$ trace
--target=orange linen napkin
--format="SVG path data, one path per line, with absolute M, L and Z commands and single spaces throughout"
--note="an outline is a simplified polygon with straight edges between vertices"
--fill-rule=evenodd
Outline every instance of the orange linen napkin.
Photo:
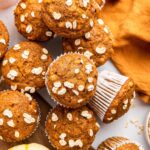
M 117 68 L 125 75 L 130 76 L 134 81 L 136 85 L 136 89 L 139 93 L 143 101 L 150 104 L 150 10 L 149 5 L 150 7 L 150 1 L 148 0 L 108 0 L 103 10 L 103 17 L 106 23 L 109 27 L 113 34 L 115 39 L 114 46 L 115 52 L 113 56 L 112 55 L 112 59 Z

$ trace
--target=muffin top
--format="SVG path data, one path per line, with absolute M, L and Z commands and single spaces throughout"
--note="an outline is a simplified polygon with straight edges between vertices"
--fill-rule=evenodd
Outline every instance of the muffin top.
M 85 104 L 92 98 L 95 93 L 96 89 L 97 79 L 98 73 L 96 67 L 93 62 L 83 55 L 75 53 L 69 53 L 71 54 L 66 54 L 59 57 L 50 65 L 47 73 L 46 74 L 46 82 L 47 88 L 49 92 L 53 99 L 64 106 L 71 108 L 76 108 L 81 106 Z
M 0 21 L 0 59 L 3 57 L 7 49 L 9 41 L 9 34 L 7 29 L 1 20 Z
M 100 144 L 97 150 L 106 150 L 104 149 L 111 150 L 144 150 L 142 146 L 139 145 L 139 144 L 128 139 L 123 137 L 112 137 L 105 140 L 105 141 Z
M 62 107 L 58 106 L 52 110 L 49 114 L 47 118 L 46 127 L 46 132 L 51 143 L 56 149 L 65 150 L 71 149 L 74 150 L 85 150 L 89 149 L 95 138 L 95 136 L 97 132 L 99 129 L 99 125 L 96 121 L 96 119 L 93 113 L 88 107 L 84 106 L 80 108 L 76 109 L 66 109 Z
M 52 59 L 50 55 L 48 55 L 48 53 L 47 49 L 44 48 L 36 43 L 32 42 L 22 42 L 16 45 L 7 52 L 4 58 L 3 63 L 2 70 L 2 74 L 6 83 L 11 86 L 11 89 L 14 90 L 19 89 L 17 90 L 28 91 L 34 94 L 35 90 L 35 89 L 42 88 L 45 84 L 45 73 L 47 70 L 48 66 L 52 61 Z
M 17 27 L 19 32 L 25 37 L 30 40 L 43 41 L 49 40 L 49 39 L 53 37 L 53 33 L 48 29 L 42 20 L 42 0 L 20 0 L 16 8 L 14 13 L 15 17 L 15 23 Z
M 4 91 L 0 92 L 0 135 L 0 139 L 5 141 L 10 142 L 20 141 L 30 136 L 35 130 L 39 121 L 39 109 L 37 104 L 35 100 L 33 100 L 31 96 L 28 94 L 24 94 L 17 91 L 13 91 L 9 90 L 8 91 Z
M 90 31 L 93 26 L 93 19 L 100 9 L 98 4 L 94 1 L 96 0 L 44 0 L 43 3 L 43 19 L 46 25 L 53 31 L 57 34 L 64 37 L 73 38 L 82 36 L 84 33 Z
M 113 51 L 112 45 L 112 41 L 111 34 L 101 18 L 94 20 L 94 25 L 91 31 L 85 33 L 83 37 L 75 39 L 65 38 L 63 40 L 63 48 L 65 52 L 73 51 L 74 52 L 78 52 L 82 53 L 89 58 L 94 59 L 92 60 L 96 63 L 96 67 L 97 66 L 103 65 L 111 56 Z

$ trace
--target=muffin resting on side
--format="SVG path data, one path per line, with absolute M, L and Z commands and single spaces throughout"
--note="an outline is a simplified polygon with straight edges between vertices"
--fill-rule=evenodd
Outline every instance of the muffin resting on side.
M 42 19 L 42 0 L 20 0 L 16 8 L 14 13 L 15 17 L 15 23 L 19 32 L 25 37 L 30 40 L 43 41 L 49 40 L 49 39 L 53 37 L 53 33 L 47 28 Z
M 8 48 L 9 38 L 9 34 L 7 29 L 2 21 L 0 19 L 0 60 L 1 60 L 6 52 L 7 48 Z
M 18 91 L 13 91 L 7 90 L 9 91 L 1 91 L 0 94 L 0 136 L 0 140 L 3 140 L 9 142 L 16 142 L 21 141 L 27 138 L 32 135 L 35 131 L 38 125 L 39 121 L 39 108 L 37 102 L 28 94 L 24 94 Z
M 92 61 L 83 55 L 82 54 L 74 53 L 69 53 L 71 54 L 66 54 L 59 57 L 54 61 L 51 64 L 46 74 L 46 83 L 47 89 L 52 98 L 60 104 L 64 106 L 64 107 L 75 108 L 79 107 L 86 104 L 94 95 L 96 90 L 97 78 L 98 73 L 96 67 Z
M 53 147 L 59 150 L 88 150 L 93 142 L 96 134 L 99 129 L 99 125 L 96 121 L 96 119 L 93 113 L 88 107 L 84 106 L 80 108 L 76 109 L 68 109 L 58 106 L 52 110 L 49 114 L 47 118 L 46 125 L 46 132 L 49 140 Z
M 101 18 L 94 20 L 94 25 L 91 31 L 85 33 L 84 36 L 76 39 L 64 38 L 63 39 L 62 43 L 64 51 L 66 52 L 70 52 L 70 51 L 74 52 L 78 52 L 82 53 L 89 58 L 93 59 L 93 60 L 96 64 L 96 66 L 99 66 L 104 64 L 111 56 L 113 52 L 112 43 L 112 37 L 110 32 L 105 24 Z
M 52 61 L 52 59 L 50 55 L 48 53 L 47 49 L 44 48 L 38 44 L 33 42 L 22 42 L 16 45 L 7 52 L 4 58 L 2 66 L 2 74 L 5 81 L 8 85 L 10 85 L 12 90 L 16 90 L 17 89 L 22 91 L 23 92 L 27 92 L 34 93 L 36 89 L 38 89 L 44 87 L 45 79 L 45 74 L 49 65 Z
M 140 145 L 139 144 L 128 139 L 123 137 L 113 137 L 109 138 L 102 142 L 99 146 L 97 150 L 107 150 L 105 149 L 110 150 L 144 150 L 144 148 Z
M 108 71 L 103 71 L 99 73 L 98 83 L 96 93 L 93 98 L 89 103 L 89 104 L 93 109 L 99 117 L 104 123 L 109 123 L 119 118 L 125 114 L 129 109 L 132 103 L 132 101 L 134 97 L 134 93 L 135 87 L 132 79 L 115 73 Z
M 32 143 L 30 144 L 24 144 L 13 147 L 7 150 L 49 150 L 49 149 L 42 145 L 36 143 Z
M 44 0 L 43 3 L 43 20 L 48 27 L 57 34 L 64 37 L 71 38 L 81 37 L 83 34 L 91 30 L 93 26 L 93 19 L 97 14 L 100 10 L 99 5 L 94 1 L 96 0 L 73 0 L 75 1 L 69 0 Z

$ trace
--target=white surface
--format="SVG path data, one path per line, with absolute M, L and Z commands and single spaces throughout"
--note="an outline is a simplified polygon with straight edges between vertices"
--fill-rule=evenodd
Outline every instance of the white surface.
M 146 150 L 150 150 L 150 146 L 149 148 L 148 145 L 145 139 L 144 133 L 140 135 L 138 135 L 137 131 L 139 130 L 133 126 L 135 125 L 129 124 L 129 128 L 125 128 L 125 126 L 126 122 L 131 120 L 133 119 L 137 119 L 141 123 L 144 125 L 145 121 L 147 115 L 150 110 L 150 106 L 145 104 L 138 99 L 138 97 L 137 97 L 134 104 L 136 106 L 135 107 L 130 109 L 130 110 L 128 113 L 118 120 L 110 124 L 106 125 L 100 122 L 101 126 L 101 128 L 99 132 L 93 145 L 95 148 L 105 139 L 111 136 L 124 136 L 136 141 L 143 145 L 143 146 L 145 149 Z M 11 8 L 4 11 L 0 11 L 0 19 L 3 20 L 8 28 L 10 35 L 10 47 L 16 44 L 20 41 L 25 40 L 17 31 L 17 30 L 14 24 L 13 9 L 14 8 Z M 44 44 L 50 52 L 54 58 L 62 52 L 62 50 L 60 40 L 61 42 L 60 38 L 56 38 L 58 39 L 55 39 L 45 43 Z M 111 62 L 108 62 L 103 66 L 98 69 L 101 70 L 105 69 L 117 72 L 117 71 Z M 46 99 L 50 101 L 51 105 L 53 103 L 50 99 L 47 94 L 47 91 L 44 89 L 43 88 L 40 92 Z

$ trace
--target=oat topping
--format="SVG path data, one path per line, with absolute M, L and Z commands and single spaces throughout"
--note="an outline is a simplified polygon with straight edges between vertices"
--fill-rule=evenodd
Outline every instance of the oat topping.
M 92 129 L 89 130 L 89 135 L 92 137 L 94 134 Z
M 20 5 L 22 9 L 26 9 L 26 4 L 22 2 L 21 4 L 20 2 Z
M 99 19 L 97 20 L 100 25 L 104 25 L 104 21 L 101 19 Z
M 44 54 L 48 54 L 48 50 L 45 48 L 42 49 L 42 50 Z
M 94 85 L 89 85 L 87 89 L 88 89 L 89 92 L 94 90 Z
M 26 93 L 25 94 L 25 95 L 28 99 L 30 102 L 32 100 L 32 96 L 30 94 Z
M 24 120 L 27 124 L 35 123 L 34 122 L 36 121 L 35 118 L 33 118 L 30 114 L 26 113 L 23 114 Z
M 16 59 L 12 57 L 9 58 L 9 63 L 12 64 L 16 61 Z
M 66 88 L 63 88 L 58 91 L 58 95 L 63 95 L 67 92 Z
M 92 115 L 87 111 L 82 111 L 81 116 L 86 117 L 84 118 L 91 119 L 92 117 Z
M 4 119 L 0 118 L 0 126 L 2 126 L 4 121 L 2 120 Z
M 72 0 L 66 0 L 66 4 L 67 6 L 71 6 L 73 4 Z
M 46 36 L 51 37 L 53 33 L 50 31 L 46 31 L 45 35 L 46 33 Z
M 15 50 L 19 50 L 21 48 L 19 44 L 17 44 L 12 48 Z
M 8 60 L 3 60 L 3 61 L 2 65 L 5 66 L 8 62 Z
M 53 122 L 59 121 L 58 120 L 58 116 L 54 113 L 52 113 L 52 118 L 51 118 Z
M 33 68 L 31 72 L 36 75 L 40 75 L 42 73 L 43 69 L 42 67 L 36 67 L 38 68 Z
M 86 69 L 86 73 L 89 74 L 93 71 L 93 66 L 91 64 L 87 64 L 85 67 Z
M 80 69 L 76 68 L 78 69 L 75 69 L 74 73 L 75 71 L 75 74 L 78 74 L 80 71 Z
M 83 146 L 83 142 L 79 139 L 75 141 L 71 139 L 70 141 L 69 139 L 69 147 L 72 147 L 70 148 L 77 146 L 79 146 L 81 149 Z
M 11 85 L 11 88 L 14 92 L 17 88 L 17 85 Z
M 9 120 L 7 123 L 7 125 L 11 127 L 15 127 L 15 124 L 13 120 Z
M 3 115 L 9 118 L 12 118 L 13 116 L 12 111 L 8 109 L 6 109 L 3 111 Z
M 41 60 L 47 60 L 48 56 L 44 54 L 41 56 Z
M 72 90 L 73 93 L 78 96 L 79 94 L 80 93 L 76 90 Z
M 35 12 L 32 11 L 31 14 L 31 15 L 34 19 L 35 16 Z
M 26 30 L 27 33 L 31 33 L 32 31 L 32 25 L 28 24 L 30 25 L 27 25 Z
M 86 32 L 88 33 L 85 33 L 85 38 L 88 39 L 89 39 L 91 35 L 90 32 Z
M 65 146 L 67 143 L 64 139 L 60 139 L 62 140 L 59 140 L 59 142 L 61 146 Z
M 69 121 L 72 121 L 73 119 L 73 117 L 71 113 L 67 113 L 67 117 Z
M 19 138 L 20 134 L 18 131 L 15 131 L 15 137 L 18 138 Z
M 81 41 L 80 39 L 76 39 L 75 42 L 76 47 L 77 46 L 80 45 Z
M 79 85 L 78 88 L 79 91 L 83 91 L 85 87 L 83 85 Z
M 67 21 L 65 25 L 67 29 L 72 29 L 72 23 L 68 21 Z
M 64 81 L 64 86 L 70 89 L 74 88 L 74 84 L 70 82 L 66 81 L 65 83 Z
M 30 52 L 28 50 L 24 50 L 26 51 L 23 51 L 21 56 L 23 57 L 21 58 L 28 59 Z
M 104 54 L 106 52 L 106 48 L 104 47 L 99 48 L 101 47 L 97 47 L 96 50 L 97 53 L 100 54 Z
M 116 114 L 117 112 L 117 110 L 116 109 L 112 109 L 111 112 L 112 114 Z
M 55 20 L 59 20 L 61 18 L 61 14 L 58 12 L 53 12 L 53 14 L 52 14 Z
M 84 53 L 84 57 L 85 56 L 90 59 L 93 55 L 94 54 L 89 51 L 85 51 Z
M 6 44 L 6 43 L 5 39 L 1 38 L 0 41 L 0 43 L 5 44 Z

